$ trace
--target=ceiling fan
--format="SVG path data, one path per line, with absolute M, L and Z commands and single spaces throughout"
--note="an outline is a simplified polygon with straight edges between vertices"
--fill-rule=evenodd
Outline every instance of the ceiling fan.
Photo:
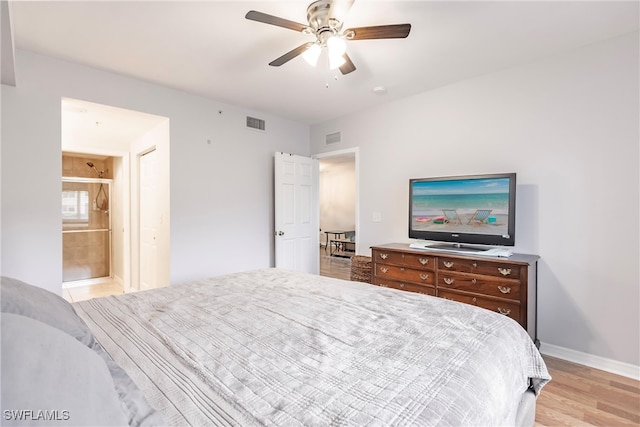
M 339 68 L 342 74 L 352 73 L 356 68 L 346 52 L 346 40 L 356 40 L 406 38 L 409 34 L 412 24 L 400 24 L 349 28 L 342 31 L 345 16 L 353 4 L 355 0 L 316 0 L 307 7 L 307 17 L 308 25 L 275 16 L 252 10 L 247 13 L 245 18 L 251 20 L 281 27 L 316 36 L 315 42 L 307 42 L 286 53 L 268 64 L 272 66 L 280 66 L 300 55 L 311 65 L 315 66 L 323 49 L 326 48 L 329 59 L 329 65 L 331 69 Z

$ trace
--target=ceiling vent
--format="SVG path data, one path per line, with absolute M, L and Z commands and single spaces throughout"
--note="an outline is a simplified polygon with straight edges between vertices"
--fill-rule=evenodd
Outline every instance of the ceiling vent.
M 325 141 L 326 145 L 333 144 L 335 144 L 341 142 L 341 133 L 339 132 L 333 132 L 335 133 L 327 134 L 325 137 Z
M 249 128 L 265 131 L 265 120 L 247 116 L 246 119 L 246 126 Z

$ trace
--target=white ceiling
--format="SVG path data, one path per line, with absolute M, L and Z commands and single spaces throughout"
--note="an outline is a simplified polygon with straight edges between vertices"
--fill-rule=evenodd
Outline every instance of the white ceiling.
M 252 9 L 306 24 L 307 1 L 110 1 L 14 2 L 11 6 L 16 48 L 29 50 L 142 79 L 250 109 L 267 112 L 296 121 L 313 124 L 414 94 L 556 54 L 585 45 L 638 30 L 638 1 L 617 2 L 543 1 L 408 1 L 356 0 L 346 19 L 345 28 L 396 23 L 412 23 L 411 33 L 407 39 L 349 41 L 347 50 L 358 70 L 346 76 L 330 72 L 324 67 L 311 68 L 300 56 L 280 67 L 269 67 L 269 62 L 313 37 L 294 31 L 244 19 L 246 12 Z M 372 88 L 383 85 L 387 90 L 385 95 L 374 94 Z

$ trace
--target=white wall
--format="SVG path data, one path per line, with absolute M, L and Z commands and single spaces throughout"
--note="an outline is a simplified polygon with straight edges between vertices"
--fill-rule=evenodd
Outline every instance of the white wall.
M 62 267 L 60 198 L 61 156 L 61 97 L 69 97 L 164 116 L 170 119 L 171 188 L 171 279 L 172 283 L 245 269 L 273 266 L 273 152 L 282 151 L 309 156 L 309 127 L 261 112 L 251 111 L 115 74 L 23 51 L 16 51 L 17 87 L 2 86 L 1 231 L 2 274 L 18 278 L 61 294 Z M 244 128 L 246 115 L 266 119 L 266 132 L 261 132 Z
M 538 290 L 538 337 L 545 343 L 636 366 L 640 365 L 639 204 L 639 42 L 635 33 L 520 67 L 476 78 L 323 124 L 312 126 L 312 154 L 328 151 L 324 143 L 325 133 L 341 131 L 342 147 L 331 146 L 331 150 L 360 146 L 360 253 L 368 255 L 370 245 L 392 242 L 407 242 L 408 179 L 418 177 L 515 171 L 518 175 L 516 251 L 540 255 Z M 372 223 L 372 212 L 381 212 L 382 222 Z

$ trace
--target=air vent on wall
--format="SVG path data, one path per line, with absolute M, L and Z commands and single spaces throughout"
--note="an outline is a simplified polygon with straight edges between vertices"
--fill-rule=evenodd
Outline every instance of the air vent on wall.
M 265 120 L 247 116 L 246 119 L 246 126 L 249 128 L 261 130 L 265 131 Z
M 341 141 L 341 133 L 339 132 L 333 132 L 335 133 L 327 134 L 325 137 L 325 141 L 326 145 L 338 143 Z

